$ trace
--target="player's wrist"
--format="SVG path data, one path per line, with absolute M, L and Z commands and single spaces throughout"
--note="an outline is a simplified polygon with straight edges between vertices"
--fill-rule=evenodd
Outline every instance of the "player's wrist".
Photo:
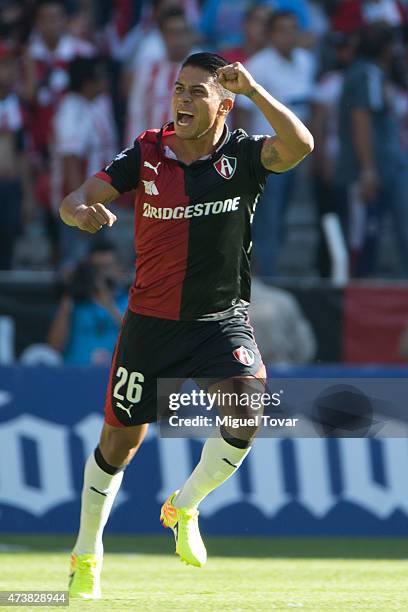
M 254 82 L 250 84 L 250 88 L 242 95 L 244 95 L 250 99 L 253 99 L 256 95 L 260 93 L 260 85 L 254 81 Z

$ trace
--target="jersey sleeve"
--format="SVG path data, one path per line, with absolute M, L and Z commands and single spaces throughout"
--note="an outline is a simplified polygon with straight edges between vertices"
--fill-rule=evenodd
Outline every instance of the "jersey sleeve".
M 271 136 L 268 135 L 251 135 L 241 140 L 240 145 L 242 149 L 241 154 L 247 166 L 251 180 L 259 190 L 263 190 L 267 178 L 269 174 L 275 174 L 274 172 L 265 168 L 261 161 L 261 153 L 264 141 Z
M 102 170 L 94 175 L 95 177 L 105 181 L 112 185 L 119 193 L 124 193 L 135 189 L 138 185 L 140 173 L 140 146 L 137 139 L 132 146 L 125 149 L 121 152 Z

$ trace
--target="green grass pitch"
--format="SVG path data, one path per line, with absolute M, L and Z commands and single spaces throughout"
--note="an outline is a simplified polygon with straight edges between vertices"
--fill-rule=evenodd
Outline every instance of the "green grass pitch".
M 180 612 L 268 611 L 348 612 L 353 610 L 383 612 L 408 611 L 408 539 L 280 538 L 206 538 L 209 560 L 205 568 L 185 567 L 173 553 L 173 543 L 169 533 L 168 537 L 105 536 L 105 559 L 102 584 L 104 597 L 102 601 L 80 602 L 71 599 L 69 610 L 134 610 L 139 612 L 176 610 Z M 74 540 L 71 536 L 6 535 L 0 533 L 0 590 L 62 590 L 66 588 L 69 552 Z M 63 610 L 68 608 L 20 607 L 12 609 L 27 610 Z

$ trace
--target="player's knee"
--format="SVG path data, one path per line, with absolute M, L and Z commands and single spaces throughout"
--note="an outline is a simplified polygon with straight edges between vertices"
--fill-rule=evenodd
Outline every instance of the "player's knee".
M 248 426 L 246 424 L 240 427 L 238 426 L 232 426 L 224 425 L 220 427 L 220 432 L 225 441 L 232 446 L 243 449 L 248 448 L 252 443 L 257 433 L 259 426 Z
M 115 428 L 105 423 L 100 436 L 99 447 L 101 453 L 105 461 L 112 466 L 120 467 L 129 463 L 133 458 L 142 443 L 148 427 L 147 425 L 124 428 Z
M 264 382 L 253 377 L 239 377 L 223 381 L 220 391 L 220 401 L 218 405 L 219 412 L 222 419 L 222 425 L 221 432 L 224 438 L 228 442 L 233 446 L 241 447 L 250 446 L 253 440 L 261 426 L 264 406 L 262 400 L 262 395 L 264 391 Z

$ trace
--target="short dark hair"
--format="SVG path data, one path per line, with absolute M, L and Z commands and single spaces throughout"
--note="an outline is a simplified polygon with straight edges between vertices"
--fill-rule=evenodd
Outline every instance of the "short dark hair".
M 267 25 L 269 31 L 275 28 L 276 24 L 279 20 L 284 19 L 290 18 L 298 23 L 298 18 L 296 14 L 292 11 L 288 10 L 284 10 L 280 11 L 275 11 L 270 14 Z
M 104 64 L 103 60 L 98 57 L 94 57 L 90 58 L 86 57 L 78 57 L 69 63 L 69 72 L 70 90 L 76 92 L 80 92 L 84 84 L 89 81 L 92 81 L 99 78 L 98 71 Z
M 205 52 L 190 54 L 184 61 L 181 67 L 183 69 L 188 66 L 191 66 L 199 68 L 207 72 L 216 79 L 217 77 L 217 70 L 230 64 L 225 58 L 215 53 Z M 223 99 L 228 98 L 235 99 L 235 94 L 231 92 L 219 84 Z
M 182 8 L 176 7 L 171 7 L 161 13 L 158 19 L 158 25 L 160 30 L 162 31 L 169 20 L 174 19 L 183 19 L 187 21 L 186 13 Z

